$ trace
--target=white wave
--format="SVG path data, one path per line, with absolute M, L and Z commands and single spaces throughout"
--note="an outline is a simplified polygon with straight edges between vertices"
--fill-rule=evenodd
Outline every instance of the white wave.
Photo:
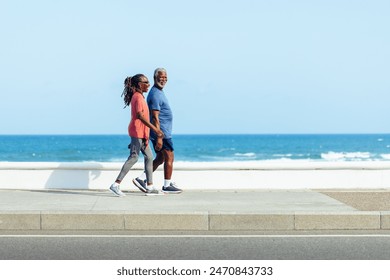
M 379 142 L 381 142 L 385 140 L 381 138 L 380 138 L 376 140 Z
M 291 152 L 290 154 L 274 154 L 271 156 L 278 157 L 292 157 L 292 156 Z
M 293 159 L 286 157 L 282 157 L 274 160 L 267 160 L 270 161 L 280 162 L 291 161 L 295 161 Z
M 234 148 L 223 148 L 218 150 L 219 153 L 229 151 L 233 151 L 237 149 Z
M 251 152 L 247 153 L 235 153 L 234 156 L 243 157 L 256 157 L 256 154 Z
M 381 154 L 381 156 L 383 159 L 390 160 L 390 154 Z
M 369 152 L 330 152 L 326 153 L 322 153 L 320 158 L 330 161 L 349 160 L 356 160 L 365 159 L 369 159 L 371 156 Z
M 199 158 L 205 161 L 206 162 L 223 162 L 230 161 L 234 161 L 238 158 L 232 157 L 234 156 L 229 157 L 221 156 L 200 156 Z M 194 161 L 188 160 L 188 162 L 203 162 L 201 161 Z

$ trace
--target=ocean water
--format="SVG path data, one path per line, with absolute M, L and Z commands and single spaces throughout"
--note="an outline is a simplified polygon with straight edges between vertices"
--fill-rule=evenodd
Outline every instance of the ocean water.
M 286 161 L 290 160 L 311 161 L 390 161 L 390 134 L 363 134 L 295 135 L 282 134 L 280 135 L 174 135 L 173 139 L 175 148 L 175 161 L 202 162 L 241 161 Z M 0 135 L 0 161 L 5 162 L 121 162 L 125 161 L 129 153 L 127 146 L 131 139 L 126 135 Z

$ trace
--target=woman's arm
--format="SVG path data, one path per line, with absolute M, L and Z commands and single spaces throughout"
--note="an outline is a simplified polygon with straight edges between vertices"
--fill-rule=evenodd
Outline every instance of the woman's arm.
M 164 135 L 162 131 L 154 125 L 148 121 L 145 117 L 143 112 L 137 112 L 137 118 L 143 123 L 155 132 L 159 138 L 162 138 Z

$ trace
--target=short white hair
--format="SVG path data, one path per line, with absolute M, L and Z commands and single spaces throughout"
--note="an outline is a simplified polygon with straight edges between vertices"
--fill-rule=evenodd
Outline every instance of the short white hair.
M 167 73 L 166 69 L 164 68 L 157 68 L 154 72 L 154 77 L 156 78 L 159 72 L 162 72 Z

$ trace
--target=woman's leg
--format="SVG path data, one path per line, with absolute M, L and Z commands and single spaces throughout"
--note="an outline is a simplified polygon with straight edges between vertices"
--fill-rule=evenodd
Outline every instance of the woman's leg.
M 121 170 L 115 182 L 119 184 L 121 182 L 132 167 L 138 160 L 140 149 L 141 151 L 142 143 L 142 139 L 131 137 L 131 142 L 129 146 L 130 152 L 130 154 L 127 160 L 123 165 Z
M 144 165 L 146 176 L 148 186 L 149 185 L 153 185 L 153 155 L 151 150 L 150 145 L 146 145 L 145 141 L 144 143 L 143 141 L 143 145 L 141 150 L 144 156 Z

